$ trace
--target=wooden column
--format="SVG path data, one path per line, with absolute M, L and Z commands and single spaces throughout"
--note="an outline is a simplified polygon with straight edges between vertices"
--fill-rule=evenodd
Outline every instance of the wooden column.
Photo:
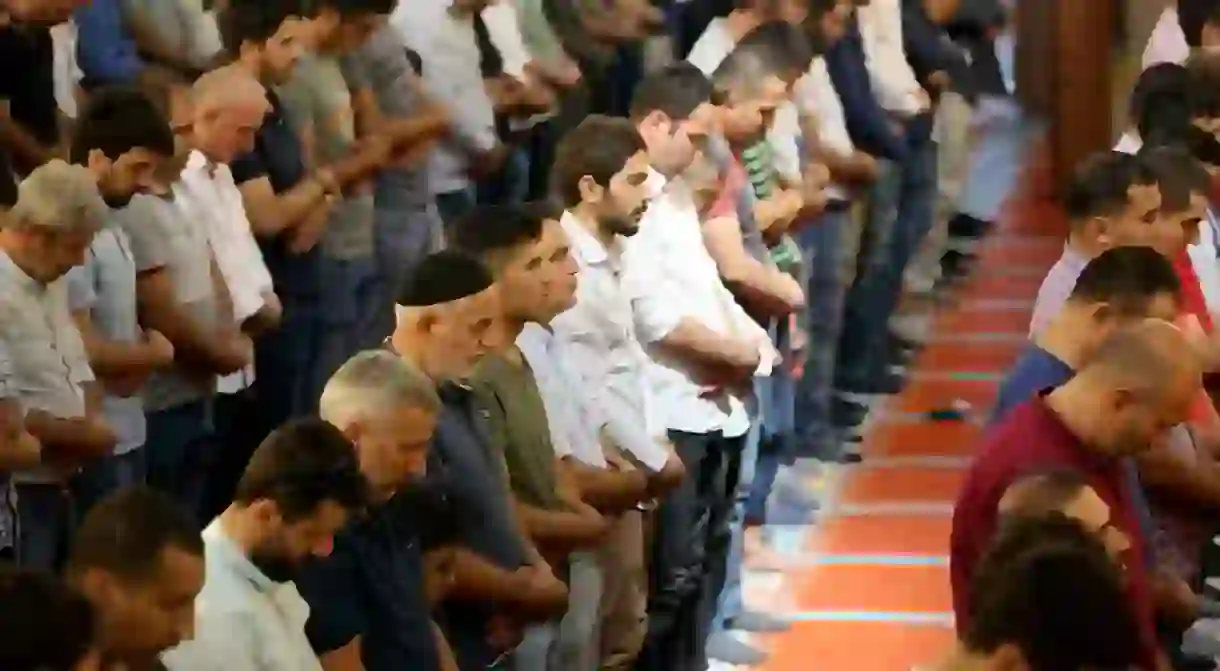
M 1053 186 L 1061 186 L 1075 164 L 1090 153 L 1108 148 L 1113 142 L 1112 115 L 1112 90 L 1115 18 L 1118 9 L 1115 0 L 1021 0 L 1017 5 L 1017 66 L 1018 94 L 1026 106 L 1048 124 Z

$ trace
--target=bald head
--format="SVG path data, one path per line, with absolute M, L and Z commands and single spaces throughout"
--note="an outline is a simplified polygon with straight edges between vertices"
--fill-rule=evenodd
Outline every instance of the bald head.
M 235 107 L 261 109 L 264 116 L 270 109 L 265 87 L 246 70 L 235 65 L 229 65 L 208 72 L 197 79 L 191 89 L 191 97 L 194 103 L 197 116 Z
M 1182 384 L 1184 380 L 1198 382 L 1201 375 L 1201 366 L 1196 347 L 1187 333 L 1174 324 L 1158 319 L 1146 319 L 1129 327 L 1118 330 L 1101 344 L 1091 361 L 1079 372 L 1081 376 L 1098 379 L 1124 388 L 1141 389 L 1156 392 L 1175 384 Z

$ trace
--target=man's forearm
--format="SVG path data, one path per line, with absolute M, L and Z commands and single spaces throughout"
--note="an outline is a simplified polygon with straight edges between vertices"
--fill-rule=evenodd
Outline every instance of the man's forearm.
M 758 364 L 759 352 L 755 351 L 751 352 L 741 344 L 712 330 L 692 318 L 683 318 L 678 325 L 663 338 L 660 344 L 668 351 L 697 365 L 727 366 L 753 369 Z

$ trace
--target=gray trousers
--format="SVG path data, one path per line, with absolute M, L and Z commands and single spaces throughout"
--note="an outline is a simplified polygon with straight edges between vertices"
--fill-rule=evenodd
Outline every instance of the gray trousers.
M 575 552 L 570 557 L 569 609 L 561 620 L 532 626 L 525 631 L 523 640 L 514 653 L 514 668 L 518 671 L 598 671 L 600 664 L 600 644 L 601 598 L 603 587 L 603 575 L 596 555 L 588 552 Z

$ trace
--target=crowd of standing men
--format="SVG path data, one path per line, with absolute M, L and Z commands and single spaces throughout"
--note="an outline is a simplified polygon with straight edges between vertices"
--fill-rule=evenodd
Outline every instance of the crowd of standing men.
M 206 11 L 199 0 L 0 0 L 0 201 L 0 466 L 7 472 L 0 509 L 0 550 L 19 568 L 0 571 L 0 669 L 316 670 L 457 669 L 703 671 L 710 662 L 754 667 L 766 658 L 736 633 L 784 630 L 788 623 L 744 607 L 741 582 L 748 526 L 809 520 L 818 507 L 799 483 L 823 463 L 859 460 L 850 449 L 870 395 L 894 393 L 913 342 L 889 327 L 906 289 L 952 283 L 997 212 L 996 189 L 970 188 L 970 179 L 1010 179 L 1017 166 L 966 151 L 967 115 L 996 142 L 1020 143 L 1001 7 L 955 0 L 802 0 L 553 2 L 549 0 L 220 0 Z

